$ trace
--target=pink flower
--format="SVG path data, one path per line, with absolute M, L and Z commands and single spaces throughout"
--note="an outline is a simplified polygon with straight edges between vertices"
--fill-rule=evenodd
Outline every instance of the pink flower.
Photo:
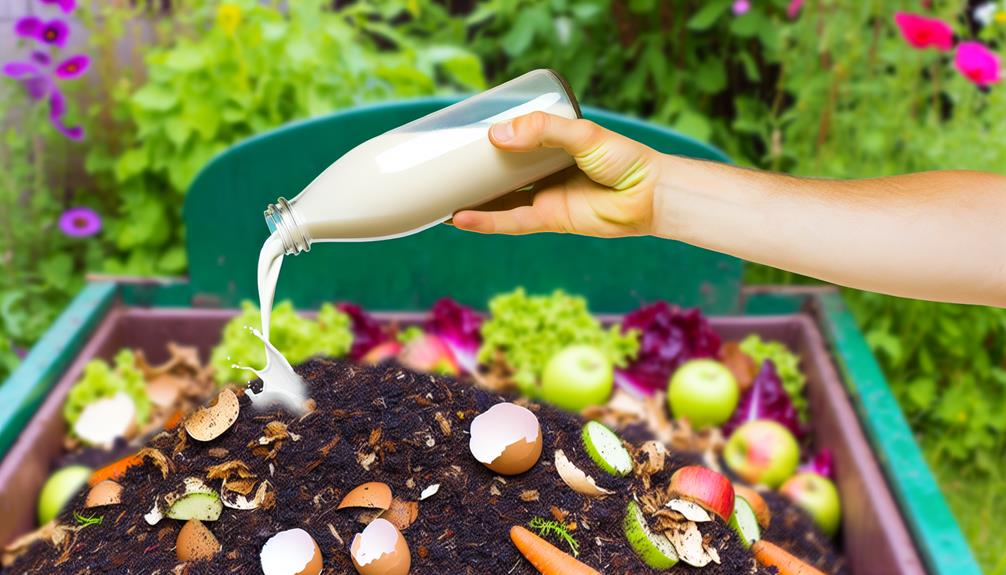
M 750 10 L 751 6 L 749 0 L 735 0 L 732 6 L 732 10 L 734 15 L 738 16 L 746 13 Z
M 59 228 L 66 235 L 72 237 L 85 237 L 92 236 L 100 232 L 102 225 L 101 217 L 92 209 L 85 207 L 74 207 L 64 212 L 59 219 Z
M 791 1 L 787 8 L 787 15 L 791 20 L 795 20 L 799 15 L 802 9 L 805 0 L 791 0 Z
M 910 13 L 896 12 L 894 19 L 902 35 L 909 44 L 916 48 L 922 49 L 930 47 L 934 47 L 941 51 L 950 51 L 953 47 L 953 30 L 950 25 L 941 20 Z
M 969 80 L 979 86 L 983 87 L 1001 81 L 1001 64 L 999 56 L 990 50 L 984 45 L 978 42 L 969 41 L 959 43 L 955 57 L 955 65 L 959 72 Z

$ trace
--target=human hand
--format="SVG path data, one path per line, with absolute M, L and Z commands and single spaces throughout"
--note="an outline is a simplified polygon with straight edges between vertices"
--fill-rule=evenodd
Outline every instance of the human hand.
M 653 200 L 661 166 L 661 154 L 644 145 L 582 119 L 573 120 L 539 111 L 490 127 L 490 141 L 500 149 L 517 153 L 531 151 L 540 147 L 562 148 L 574 158 L 577 165 L 537 183 L 534 190 L 514 192 L 475 209 L 458 212 L 453 218 L 453 225 L 461 229 L 477 232 L 518 235 L 542 232 L 556 232 L 603 237 L 636 236 L 652 233 L 653 222 Z

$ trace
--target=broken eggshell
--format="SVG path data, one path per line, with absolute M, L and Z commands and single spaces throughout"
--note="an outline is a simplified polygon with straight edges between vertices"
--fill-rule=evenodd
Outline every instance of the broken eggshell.
M 529 409 L 510 403 L 504 402 L 495 405 L 475 418 L 472 422 L 470 430 L 470 451 L 477 460 L 494 472 L 504 475 L 515 475 L 526 472 L 536 464 L 542 452 L 542 433 L 537 417 Z
M 300 527 L 276 533 L 266 542 L 260 553 L 260 561 L 264 575 L 318 575 L 321 571 L 323 564 L 320 549 L 313 537 Z
M 411 566 L 411 554 L 406 541 L 397 528 L 390 522 L 384 519 L 378 518 L 369 524 L 363 531 L 354 537 L 350 549 L 352 561 L 359 575 L 407 575 Z
M 346 494 L 338 506 L 338 509 L 351 508 L 365 508 L 386 510 L 392 505 L 392 491 L 388 485 L 380 482 L 369 482 L 358 486 Z
M 259 485 L 253 498 L 249 500 L 245 495 L 228 489 L 228 484 L 226 478 L 222 484 L 220 492 L 220 499 L 224 507 L 240 510 L 251 510 L 256 509 L 261 506 L 272 487 L 271 483 L 267 480 L 263 480 Z
M 212 559 L 221 549 L 221 544 L 209 529 L 199 520 L 193 519 L 186 522 L 179 532 L 176 541 L 176 555 L 179 561 L 183 562 L 194 561 L 202 561 Z
M 191 415 L 185 422 L 185 428 L 188 434 L 195 440 L 205 442 L 215 439 L 229 429 L 238 418 L 240 406 L 237 396 L 228 387 L 219 393 L 216 401 L 213 405 L 201 408 Z
M 135 422 L 136 407 L 132 399 L 125 392 L 119 392 L 112 396 L 97 400 L 84 407 L 73 427 L 74 434 L 85 443 L 92 446 L 110 448 L 117 438 L 126 436 L 134 426 Z
M 85 502 L 85 507 L 89 508 L 120 504 L 123 487 L 115 481 L 109 480 L 103 480 L 92 487 L 87 496 Z
M 579 493 L 592 497 L 601 497 L 612 494 L 615 492 L 600 487 L 596 484 L 595 480 L 570 461 L 562 450 L 556 450 L 554 458 L 555 467 L 561 478 L 570 488 Z

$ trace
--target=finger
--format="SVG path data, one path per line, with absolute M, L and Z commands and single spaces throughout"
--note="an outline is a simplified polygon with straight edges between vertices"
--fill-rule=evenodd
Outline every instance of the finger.
M 455 227 L 463 230 L 488 234 L 497 234 L 520 235 L 550 231 L 555 231 L 548 228 L 542 213 L 533 206 L 522 206 L 511 210 L 501 211 L 491 211 L 487 212 L 470 210 L 462 211 L 454 215 L 453 220 Z
M 510 193 L 475 207 L 469 208 L 478 211 L 498 211 L 507 210 L 522 206 L 531 205 L 533 201 L 534 192 L 531 188 L 527 188 Z
M 489 130 L 490 140 L 496 146 L 507 151 L 529 151 L 540 147 L 561 148 L 574 157 L 585 153 L 599 146 L 607 135 L 607 131 L 591 121 L 580 119 L 571 119 L 538 111 L 504 122 L 493 125 Z

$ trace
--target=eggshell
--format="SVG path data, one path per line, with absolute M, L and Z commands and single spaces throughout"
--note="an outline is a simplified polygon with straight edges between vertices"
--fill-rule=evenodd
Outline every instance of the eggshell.
M 342 500 L 338 506 L 338 509 L 353 507 L 387 510 L 392 505 L 392 492 L 389 486 L 380 482 L 371 482 L 360 485 L 349 492 Z
M 395 526 L 387 520 L 379 518 L 369 524 L 362 533 L 356 535 L 351 544 L 351 559 L 359 575 L 407 575 L 411 566 L 411 555 L 407 542 Z
M 74 433 L 88 445 L 110 448 L 116 439 L 128 435 L 135 426 L 135 417 L 136 409 L 135 404 L 129 396 L 122 391 L 113 396 L 97 400 L 87 405 L 80 414 L 74 425 Z
M 214 405 L 199 409 L 188 418 L 185 423 L 185 429 L 192 438 L 202 442 L 210 441 L 218 437 L 230 428 L 239 416 L 239 400 L 231 389 L 225 389 L 220 392 Z
M 315 540 L 304 529 L 296 528 L 277 533 L 266 542 L 260 553 L 261 564 L 264 575 L 318 575 L 323 567 L 321 552 Z
M 536 464 L 542 452 L 542 433 L 537 417 L 529 409 L 510 403 L 498 403 L 472 420 L 470 431 L 470 450 L 475 458 L 491 470 L 502 475 L 515 475 L 526 472 Z
M 86 508 L 114 505 L 121 503 L 122 486 L 114 481 L 110 480 L 103 480 L 92 487 L 87 496 L 85 503 Z
M 221 549 L 221 545 L 211 531 L 198 520 L 193 519 L 186 522 L 179 532 L 176 541 L 176 553 L 178 560 L 183 562 L 194 561 L 202 561 L 212 559 Z
M 147 394 L 153 404 L 163 408 L 171 408 L 177 401 L 180 394 L 180 385 L 177 378 L 169 374 L 164 374 L 156 377 L 148 382 L 146 386 Z
M 554 460 L 556 469 L 563 481 L 573 490 L 584 495 L 595 497 L 601 497 L 612 494 L 614 492 L 598 486 L 593 478 L 589 476 L 569 460 L 562 450 L 556 450 Z

